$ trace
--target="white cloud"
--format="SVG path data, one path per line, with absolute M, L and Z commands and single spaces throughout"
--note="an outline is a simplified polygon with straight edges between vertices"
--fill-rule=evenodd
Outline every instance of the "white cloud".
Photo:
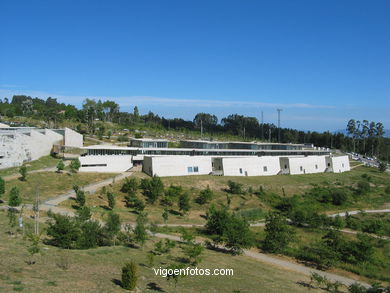
M 11 98 L 13 94 L 20 95 L 22 94 L 34 97 L 39 97 L 44 99 L 49 96 L 57 99 L 61 102 L 81 105 L 83 100 L 87 98 L 92 99 L 100 99 L 104 100 L 108 99 L 116 101 L 119 105 L 124 107 L 138 105 L 138 106 L 147 105 L 177 106 L 184 107 L 195 107 L 216 108 L 214 107 L 227 108 L 237 107 L 246 108 L 251 108 L 255 107 L 260 108 L 291 108 L 322 109 L 331 109 L 336 107 L 328 105 L 320 105 L 300 103 L 294 103 L 290 104 L 286 103 L 277 103 L 259 102 L 240 100 L 233 101 L 216 99 L 211 100 L 209 99 L 182 99 L 166 98 L 147 96 L 132 96 L 112 97 L 106 96 L 102 97 L 96 96 L 76 96 L 56 94 L 38 91 L 28 91 L 8 89 L 0 89 L 0 96 Z

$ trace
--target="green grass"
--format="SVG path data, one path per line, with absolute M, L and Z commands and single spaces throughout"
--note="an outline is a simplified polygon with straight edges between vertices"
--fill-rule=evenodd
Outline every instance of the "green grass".
M 374 169 L 362 166 L 356 168 L 349 172 L 337 174 L 332 173 L 316 174 L 249 177 L 197 176 L 165 177 L 161 179 L 166 187 L 172 184 L 182 186 L 189 195 L 191 200 L 191 210 L 187 216 L 179 216 L 177 206 L 173 206 L 173 213 L 169 215 L 168 223 L 205 224 L 204 216 L 211 204 L 222 205 L 227 205 L 227 194 L 226 190 L 228 180 L 232 180 L 243 184 L 245 191 L 250 187 L 256 191 L 261 185 L 267 194 L 259 197 L 253 194 L 235 195 L 230 195 L 232 210 L 247 216 L 250 221 L 263 220 L 267 212 L 272 209 L 272 192 L 283 197 L 283 189 L 286 197 L 296 194 L 302 194 L 310 189 L 315 185 L 344 186 L 348 187 L 355 186 L 357 181 L 362 180 L 363 173 L 371 177 L 372 192 L 368 195 L 362 196 L 356 200 L 352 199 L 342 206 L 316 204 L 322 212 L 332 213 L 349 209 L 377 208 L 390 203 L 390 195 L 384 195 L 384 188 L 390 177 L 388 173 L 381 173 Z M 116 197 L 116 206 L 113 210 L 120 214 L 124 221 L 134 222 L 137 214 L 134 210 L 126 207 L 124 201 L 125 194 L 119 191 L 124 181 L 113 184 L 111 189 Z M 106 196 L 102 192 L 97 194 L 87 196 L 87 204 L 92 207 L 95 217 L 100 217 L 108 212 L 106 206 L 108 205 Z M 152 222 L 163 223 L 163 207 L 157 202 L 153 205 L 147 204 L 145 210 Z M 210 204 L 200 205 L 194 202 L 199 192 L 208 186 L 213 190 L 215 197 Z M 71 208 L 74 203 L 73 199 L 60 204 L 64 207 Z M 134 172 L 133 177 L 144 178 L 149 177 L 142 172 Z M 144 199 L 140 190 L 138 196 Z
M 23 164 L 27 167 L 27 171 L 31 171 L 50 167 L 55 167 L 60 159 L 54 158 L 51 156 L 44 156 L 37 160 L 29 162 L 27 162 Z M 0 171 L 0 177 L 16 174 L 19 174 L 19 168 L 21 167 L 11 167 L 13 168 L 9 168 L 1 170 Z
M 155 275 L 152 269 L 147 264 L 147 254 L 158 239 L 153 238 L 149 239 L 143 249 L 130 248 L 121 246 L 111 247 L 103 247 L 87 250 L 64 250 L 42 244 L 42 254 L 35 257 L 36 263 L 29 266 L 25 261 L 29 258 L 27 250 L 27 243 L 21 235 L 11 236 L 4 232 L 8 231 L 6 215 L 5 211 L 0 211 L 0 264 L 0 280 L 2 292 L 11 292 L 16 289 L 25 292 L 119 292 L 129 292 L 124 290 L 117 284 L 121 277 L 121 267 L 128 261 L 133 260 L 138 265 L 140 277 L 138 283 L 139 292 L 157 292 L 149 288 L 154 284 L 166 292 L 175 292 L 173 284 L 167 282 L 165 278 Z M 233 256 L 223 253 L 205 250 L 199 268 L 230 268 L 234 270 L 234 276 L 229 277 L 217 276 L 209 276 L 187 277 L 180 279 L 177 285 L 176 292 L 192 293 L 199 292 L 223 292 L 230 293 L 234 290 L 240 290 L 240 292 L 309 292 L 307 288 L 297 283 L 300 282 L 309 283 L 309 278 L 305 276 L 260 262 L 244 256 Z M 165 267 L 170 264 L 176 262 L 176 257 L 183 255 L 178 245 L 169 255 L 156 256 L 154 268 Z M 310 292 L 320 292 L 311 288 Z
M 2 199 L 7 201 L 10 189 L 15 186 L 19 188 L 23 203 L 33 203 L 36 193 L 39 192 L 40 200 L 44 200 L 65 193 L 70 190 L 74 184 L 82 186 L 103 180 L 114 176 L 114 174 L 104 173 L 79 173 L 71 174 L 67 173 L 45 172 L 40 173 L 28 174 L 27 181 L 23 181 L 16 179 L 6 182 L 6 192 Z

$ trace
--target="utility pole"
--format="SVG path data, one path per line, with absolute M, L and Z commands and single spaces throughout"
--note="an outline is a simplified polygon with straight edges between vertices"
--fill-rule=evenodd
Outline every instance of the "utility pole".
M 280 144 L 281 136 L 280 137 L 281 132 L 280 117 L 280 112 L 283 110 L 279 108 L 277 109 L 278 115 L 278 141 Z

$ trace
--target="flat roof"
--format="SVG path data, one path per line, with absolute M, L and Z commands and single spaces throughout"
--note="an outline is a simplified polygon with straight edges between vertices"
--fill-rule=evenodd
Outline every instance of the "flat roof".
M 249 152 L 271 152 L 269 153 L 276 152 L 298 152 L 307 151 L 305 150 L 261 150 L 239 149 L 208 149 L 186 148 L 147 148 L 129 147 L 113 145 L 92 145 L 90 146 L 83 147 L 80 149 L 84 149 L 88 150 L 90 149 L 97 150 L 134 150 L 157 151 L 187 151 L 216 152 L 216 151 L 221 152 L 240 152 L 244 153 Z M 324 152 L 324 150 L 308 150 L 311 152 Z
M 246 144 L 265 145 L 288 145 L 305 146 L 305 144 L 301 144 L 285 143 L 281 143 L 263 142 L 258 142 L 254 141 L 250 142 L 236 141 L 215 141 L 197 140 L 179 140 L 182 142 L 192 142 L 199 143 L 218 144 L 224 144 L 222 143 L 229 144 L 229 143 L 236 144 Z
M 168 142 L 168 140 L 166 139 L 162 139 L 146 138 L 131 138 L 130 140 L 134 141 L 138 141 L 153 142 Z

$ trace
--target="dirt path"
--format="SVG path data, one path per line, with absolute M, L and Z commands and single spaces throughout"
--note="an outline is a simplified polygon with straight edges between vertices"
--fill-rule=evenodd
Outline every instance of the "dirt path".
M 363 212 L 366 213 L 389 213 L 390 211 L 390 209 L 380 209 L 382 210 L 376 209 L 378 210 L 357 210 L 349 211 L 327 215 L 330 217 L 334 217 L 338 216 L 345 217 L 347 214 L 352 215 L 358 214 Z
M 122 180 L 132 175 L 134 173 L 131 171 L 127 172 L 125 172 L 118 175 L 114 177 L 106 179 L 102 181 L 90 184 L 82 187 L 82 191 L 83 190 L 92 194 L 96 192 L 98 190 L 103 187 Z M 62 202 L 72 197 L 75 197 L 75 193 L 72 189 L 66 193 L 47 200 L 42 203 L 41 205 L 56 206 L 60 204 Z
M 56 166 L 52 166 L 54 167 L 49 167 L 35 170 L 29 171 L 27 171 L 27 175 L 30 174 L 46 172 L 53 172 L 57 171 L 57 170 Z M 15 180 L 13 179 L 17 179 L 22 176 L 18 173 L 14 173 L 14 174 L 2 177 L 6 181 Z M 64 162 L 65 166 L 67 166 L 71 163 L 68 161 L 66 161 Z

